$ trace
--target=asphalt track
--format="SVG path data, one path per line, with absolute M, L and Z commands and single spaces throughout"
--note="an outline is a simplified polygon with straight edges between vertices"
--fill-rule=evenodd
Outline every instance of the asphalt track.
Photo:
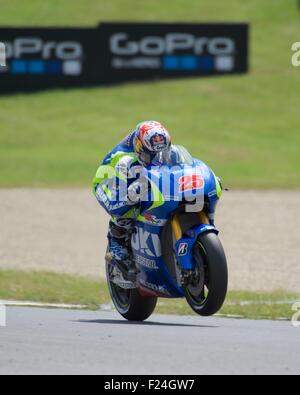
M 9 308 L 7 312 L 7 328 L 0 328 L 0 374 L 132 374 L 300 374 L 300 328 L 295 328 L 288 322 L 256 321 L 213 318 L 167 316 L 155 315 L 144 324 L 128 323 L 112 312 L 100 312 L 55 310 L 20 308 Z

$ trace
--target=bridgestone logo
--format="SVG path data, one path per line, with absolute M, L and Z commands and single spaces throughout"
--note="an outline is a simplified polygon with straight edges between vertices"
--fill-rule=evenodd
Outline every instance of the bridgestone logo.
M 6 67 L 6 49 L 4 43 L 0 42 L 0 67 Z

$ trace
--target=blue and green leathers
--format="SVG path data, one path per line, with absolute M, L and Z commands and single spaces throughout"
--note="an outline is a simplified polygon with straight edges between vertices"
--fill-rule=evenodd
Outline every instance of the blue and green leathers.
M 112 217 L 128 218 L 133 218 L 137 215 L 136 211 L 132 206 L 128 204 L 127 195 L 128 188 L 132 183 L 138 179 L 138 171 L 133 170 L 139 166 L 139 164 L 134 149 L 133 142 L 135 134 L 134 132 L 127 137 L 108 154 L 102 162 L 93 180 L 93 191 L 99 203 Z

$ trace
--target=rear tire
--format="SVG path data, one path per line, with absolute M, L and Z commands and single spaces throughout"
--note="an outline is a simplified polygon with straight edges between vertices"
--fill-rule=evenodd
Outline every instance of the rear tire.
M 189 289 L 188 285 L 185 289 L 186 300 L 194 311 L 201 316 L 211 316 L 217 313 L 223 305 L 227 294 L 228 284 L 228 273 L 227 262 L 223 247 L 218 237 L 215 233 L 206 233 L 199 236 L 197 244 L 194 251 L 194 258 L 197 265 L 202 276 L 200 280 L 204 286 L 197 296 L 190 290 L 197 289 L 196 287 Z
M 115 284 L 110 280 L 109 270 L 111 263 L 106 261 L 106 265 L 107 281 L 108 285 L 110 294 L 115 307 L 121 316 L 122 315 L 127 321 L 135 321 L 140 322 L 144 321 L 150 317 L 154 311 L 156 307 L 157 303 L 157 297 L 142 297 L 137 289 L 131 289 L 127 290 L 122 288 Z

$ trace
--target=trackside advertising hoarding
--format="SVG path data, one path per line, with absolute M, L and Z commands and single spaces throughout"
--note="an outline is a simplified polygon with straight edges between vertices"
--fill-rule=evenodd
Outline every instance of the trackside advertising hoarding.
M 163 78 L 218 75 L 244 73 L 248 71 L 248 25 L 244 24 L 166 24 L 150 23 L 130 24 L 104 23 L 99 26 L 101 49 L 101 53 L 103 57 L 102 66 L 107 81 L 123 81 L 155 78 L 156 79 Z
M 6 62 L 6 67 L 0 67 L 0 91 L 10 92 L 11 91 L 23 91 L 41 89 L 45 89 L 53 87 L 64 87 L 90 85 L 97 83 L 96 71 L 94 62 L 95 56 L 95 41 L 96 29 L 60 28 L 6 28 L 0 30 L 0 42 L 4 44 L 5 48 Z
M 116 83 L 120 82 L 194 76 L 202 76 L 244 73 L 248 71 L 248 24 L 172 24 L 150 23 L 104 23 L 95 28 L 0 28 L 0 46 L 1 54 L 0 77 L 0 92 L 27 91 L 57 87 L 91 86 Z

